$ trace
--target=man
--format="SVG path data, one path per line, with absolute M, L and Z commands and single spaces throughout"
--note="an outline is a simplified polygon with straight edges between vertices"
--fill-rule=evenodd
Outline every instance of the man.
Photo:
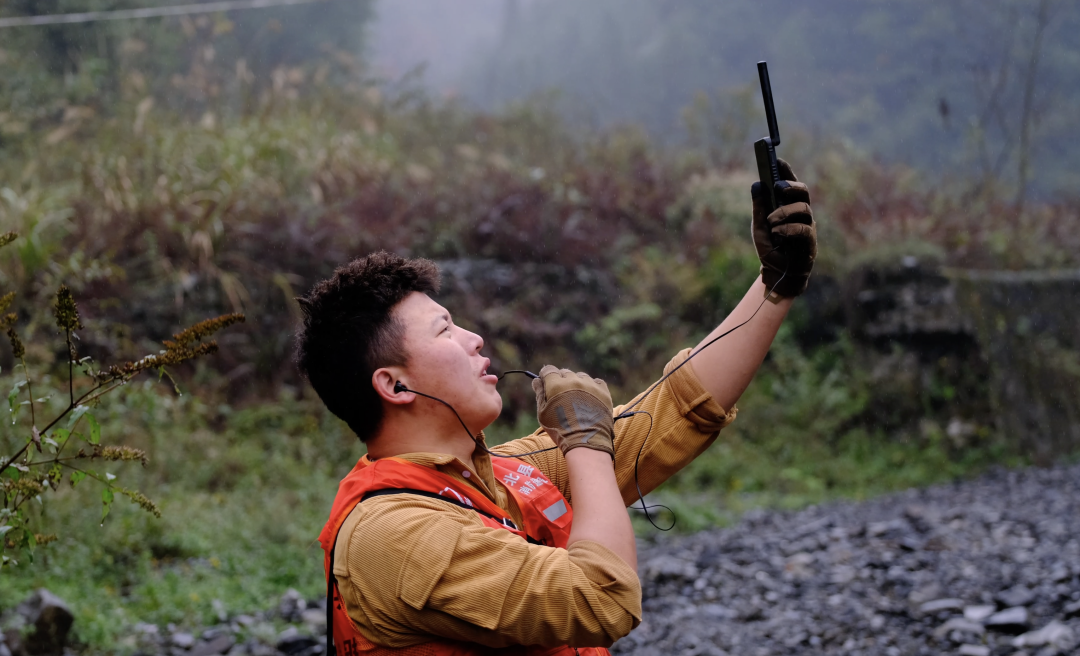
M 700 345 L 742 323 L 749 323 L 690 357 L 690 348 L 675 355 L 656 388 L 615 409 L 604 381 L 548 366 L 534 382 L 541 428 L 530 436 L 493 448 L 490 456 L 480 432 L 497 418 L 503 406 L 479 336 L 455 325 L 452 315 L 429 296 L 439 289 L 439 272 L 433 263 L 378 252 L 346 264 L 301 299 L 305 317 L 297 348 L 298 365 L 330 410 L 343 419 L 367 446 L 367 453 L 343 481 L 320 541 L 325 549 L 334 643 L 338 654 L 599 654 L 641 622 L 641 588 L 636 573 L 635 537 L 625 508 L 637 499 L 635 459 L 642 493 L 648 493 L 706 449 L 736 414 L 735 404 L 760 365 L 794 298 L 805 290 L 816 253 L 816 234 L 807 189 L 781 162 L 780 208 L 766 216 L 755 184 L 752 236 L 762 262 L 761 274 L 732 313 Z M 635 414 L 612 420 L 632 405 Z

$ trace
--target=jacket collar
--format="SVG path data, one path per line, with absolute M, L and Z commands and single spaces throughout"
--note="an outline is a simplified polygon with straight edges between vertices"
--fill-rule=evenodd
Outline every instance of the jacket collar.
M 419 452 L 398 454 L 393 457 L 441 471 L 465 482 L 478 490 L 501 507 L 506 506 L 506 494 L 496 485 L 490 456 L 480 447 L 481 443 L 486 447 L 485 437 L 482 431 L 472 457 L 473 463 L 464 463 L 452 455 L 434 452 Z

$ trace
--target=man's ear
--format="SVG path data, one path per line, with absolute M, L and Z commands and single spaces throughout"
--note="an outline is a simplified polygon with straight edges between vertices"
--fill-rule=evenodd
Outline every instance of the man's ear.
M 395 367 L 377 369 L 372 375 L 372 385 L 381 398 L 388 403 L 402 405 L 410 403 L 415 400 L 416 395 L 409 391 L 395 391 L 395 385 L 400 380 L 403 384 L 408 385 L 400 377 L 403 373 Z

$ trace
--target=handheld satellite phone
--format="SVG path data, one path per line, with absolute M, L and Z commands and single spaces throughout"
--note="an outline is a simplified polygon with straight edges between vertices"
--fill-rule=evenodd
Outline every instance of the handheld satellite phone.
M 758 140 L 754 144 L 759 178 L 762 189 L 764 202 L 768 205 L 767 213 L 774 211 L 779 205 L 776 198 L 775 185 L 779 178 L 777 160 L 775 149 L 780 143 L 780 139 L 769 76 L 766 61 L 757 62 L 758 72 L 769 132 L 769 136 Z

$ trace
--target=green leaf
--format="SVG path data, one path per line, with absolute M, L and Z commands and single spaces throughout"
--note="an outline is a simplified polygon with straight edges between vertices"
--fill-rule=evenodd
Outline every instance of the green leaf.
M 9 400 L 17 396 L 20 389 L 27 384 L 26 379 L 20 379 L 15 382 L 11 391 L 9 394 Z
M 92 414 L 86 412 L 85 416 L 90 426 L 90 433 L 89 440 L 90 444 L 96 445 L 100 443 L 101 428 L 100 424 Z
M 86 478 L 87 474 L 82 471 L 75 471 L 71 473 L 70 479 L 72 487 L 73 487 Z
M 76 422 L 89 410 L 89 406 L 83 405 L 79 405 L 74 409 L 69 417 L 67 425 L 69 429 L 73 427 Z
M 70 431 L 64 428 L 55 429 L 51 434 L 60 446 L 64 445 L 70 436 Z
M 112 502 L 114 498 L 114 494 L 111 488 L 105 488 L 102 492 L 103 507 L 102 524 L 110 511 Z
M 9 410 L 12 414 L 12 418 L 13 422 L 17 412 L 18 404 L 16 403 L 16 399 L 19 393 L 20 388 L 26 385 L 27 381 L 23 379 L 15 382 L 13 387 L 9 393 L 8 398 Z

